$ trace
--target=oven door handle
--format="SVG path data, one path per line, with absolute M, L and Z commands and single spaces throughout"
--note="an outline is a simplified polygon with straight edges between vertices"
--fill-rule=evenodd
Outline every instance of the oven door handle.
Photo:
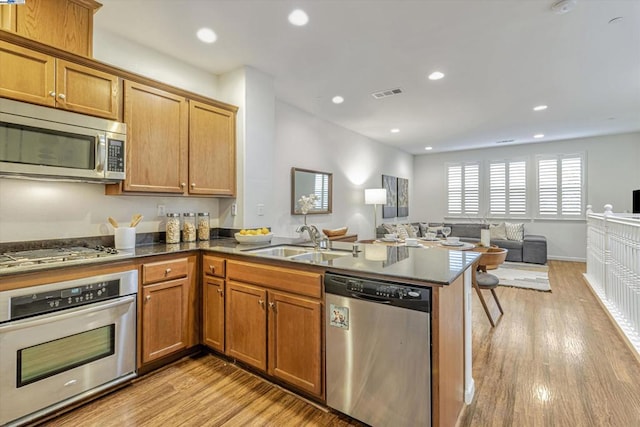
M 31 318 L 22 319 L 8 322 L 4 324 L 0 325 L 0 333 L 22 328 L 27 327 L 33 327 L 48 323 L 55 321 L 68 319 L 76 316 L 82 313 L 82 315 L 105 310 L 128 304 L 135 303 L 136 299 L 136 295 L 130 295 L 103 302 L 60 311 L 41 315 Z

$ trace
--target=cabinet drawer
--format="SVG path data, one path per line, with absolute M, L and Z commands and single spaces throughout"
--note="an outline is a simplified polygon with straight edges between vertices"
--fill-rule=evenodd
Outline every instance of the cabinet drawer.
M 143 284 L 153 283 L 159 281 L 170 280 L 187 276 L 188 270 L 188 262 L 187 258 L 181 258 L 181 259 L 144 264 L 142 267 Z
M 321 289 L 322 275 L 319 273 L 315 273 L 253 263 L 229 260 L 227 264 L 227 274 L 228 278 L 248 283 L 260 284 L 275 289 L 284 290 L 298 294 L 305 295 L 317 298 L 321 298 Z
M 209 255 L 203 255 L 203 270 L 206 275 L 210 275 L 220 277 L 225 277 L 225 259 Z

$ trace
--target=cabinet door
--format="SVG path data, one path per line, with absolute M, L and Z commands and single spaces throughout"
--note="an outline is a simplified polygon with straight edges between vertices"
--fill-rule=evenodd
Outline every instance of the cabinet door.
M 55 59 L 50 56 L 0 41 L 0 88 L 0 96 L 37 104 L 54 107 L 55 103 Z
M 117 76 L 106 73 L 63 60 L 57 60 L 56 73 L 57 107 L 80 113 L 92 115 L 114 120 L 119 120 L 119 80 Z
M 224 281 L 221 279 L 205 276 L 204 281 L 203 295 L 204 305 L 204 343 L 211 348 L 223 352 L 224 350 L 224 300 Z
M 226 354 L 265 371 L 267 367 L 267 346 L 266 342 L 267 336 L 266 293 L 265 289 L 236 282 L 227 282 L 226 301 L 226 344 Z
M 194 101 L 189 101 L 189 193 L 205 195 L 234 196 L 236 188 L 235 125 L 235 113 L 230 111 Z
M 30 0 L 16 9 L 16 32 L 21 36 L 77 54 L 90 57 L 92 55 L 93 19 L 94 11 L 101 6 L 98 2 L 91 0 L 76 1 L 72 0 Z
M 322 376 L 321 327 L 322 305 L 319 301 L 278 292 L 269 291 L 269 374 L 311 393 L 321 396 L 322 392 Z
M 143 286 L 142 301 L 143 312 L 142 317 L 142 362 L 146 363 L 187 347 L 187 315 L 188 279 L 184 278 L 155 284 Z
M 187 163 L 187 126 L 188 112 L 186 98 L 140 84 L 124 81 L 124 120 L 127 125 L 127 148 L 126 165 L 127 177 L 124 183 L 124 191 L 174 193 L 186 193 Z

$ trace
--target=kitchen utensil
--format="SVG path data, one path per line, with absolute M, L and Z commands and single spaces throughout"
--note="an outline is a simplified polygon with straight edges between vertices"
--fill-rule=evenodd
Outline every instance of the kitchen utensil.
M 110 217 L 108 217 L 108 221 L 114 228 L 118 228 L 118 223 L 114 218 Z
M 136 227 L 141 220 L 143 219 L 143 215 L 142 215 L 138 213 L 133 216 L 130 225 L 131 228 Z
M 135 248 L 136 239 L 136 235 L 135 228 L 131 227 L 120 227 L 115 229 L 114 241 L 116 249 L 131 249 Z

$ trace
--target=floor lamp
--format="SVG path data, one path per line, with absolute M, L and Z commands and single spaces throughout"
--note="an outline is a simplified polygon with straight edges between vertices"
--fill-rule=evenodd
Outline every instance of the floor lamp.
M 386 204 L 387 194 L 386 189 L 382 188 L 375 188 L 371 189 L 365 189 L 365 205 L 374 205 L 374 239 L 376 238 L 377 230 L 377 205 L 381 204 L 384 205 Z

